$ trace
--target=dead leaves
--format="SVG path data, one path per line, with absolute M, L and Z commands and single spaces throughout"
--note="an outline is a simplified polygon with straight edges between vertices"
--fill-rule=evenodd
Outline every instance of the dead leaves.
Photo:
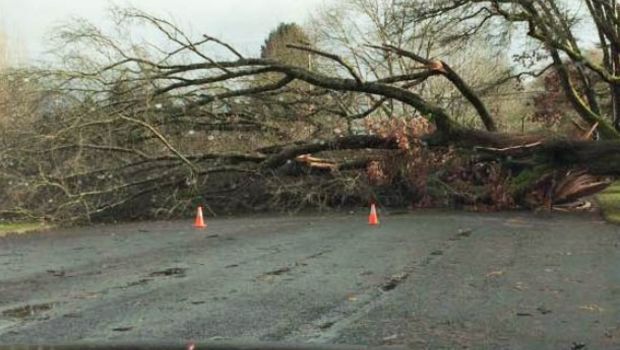
M 591 312 L 601 313 L 605 311 L 605 309 L 600 306 L 596 304 L 590 304 L 588 305 L 584 305 L 579 307 L 580 310 L 583 310 Z
M 358 298 L 356 294 L 352 293 L 348 293 L 346 297 L 348 302 L 354 302 L 358 301 Z
M 499 277 L 503 276 L 505 272 L 500 270 L 498 271 L 493 271 L 486 274 L 486 277 L 489 278 L 495 277 Z

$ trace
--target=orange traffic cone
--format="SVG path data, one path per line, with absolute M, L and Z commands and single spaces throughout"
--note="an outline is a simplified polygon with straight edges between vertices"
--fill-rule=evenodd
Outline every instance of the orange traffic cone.
M 371 208 L 369 218 L 369 225 L 378 225 L 379 223 L 378 217 L 376 209 L 374 202 L 372 205 L 371 203 Z
M 199 206 L 197 210 L 197 213 L 194 226 L 195 228 L 202 229 L 206 228 L 207 226 L 204 220 L 203 215 L 202 207 Z

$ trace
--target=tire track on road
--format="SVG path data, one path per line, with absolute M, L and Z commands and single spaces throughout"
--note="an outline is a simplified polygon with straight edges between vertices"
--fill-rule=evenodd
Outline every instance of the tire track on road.
M 312 322 L 311 327 L 304 330 L 297 330 L 287 335 L 283 340 L 292 342 L 301 340 L 316 343 L 329 343 L 338 337 L 341 331 L 362 319 L 374 309 L 381 306 L 390 296 L 391 292 L 417 272 L 435 263 L 456 246 L 460 240 L 469 238 L 474 231 L 470 229 L 459 229 L 456 234 L 441 243 L 436 249 L 432 249 L 428 254 L 421 259 L 417 259 L 406 265 L 398 272 L 387 278 L 385 282 L 374 286 L 361 295 L 357 295 L 355 304 L 344 302 Z

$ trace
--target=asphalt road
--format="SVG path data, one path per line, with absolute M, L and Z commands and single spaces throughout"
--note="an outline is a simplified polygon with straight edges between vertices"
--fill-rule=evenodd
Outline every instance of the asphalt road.
M 209 220 L 207 232 L 194 230 L 189 222 L 159 222 L 80 228 L 0 238 L 0 344 L 55 342 L 150 341 L 221 341 L 380 345 L 406 345 L 412 348 L 541 349 L 620 349 L 620 229 L 590 215 L 476 214 L 449 212 L 417 212 L 405 215 L 382 215 L 380 227 L 368 227 L 364 213 L 349 215 L 286 217 L 263 217 Z

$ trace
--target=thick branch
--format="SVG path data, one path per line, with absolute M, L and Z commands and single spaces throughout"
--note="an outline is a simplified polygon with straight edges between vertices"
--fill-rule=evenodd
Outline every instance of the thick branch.
M 391 45 L 384 45 L 382 46 L 371 46 L 371 47 L 393 52 L 399 55 L 406 57 L 423 64 L 430 68 L 431 71 L 444 75 L 474 107 L 478 113 L 483 123 L 488 131 L 496 131 L 497 129 L 493 118 L 483 102 L 468 84 L 448 65 L 442 61 L 439 62 L 427 59 L 414 53 Z
M 394 139 L 386 139 L 376 136 L 348 136 L 327 141 L 291 146 L 284 149 L 278 153 L 269 157 L 261 166 L 266 169 L 274 169 L 285 164 L 290 160 L 301 154 L 315 153 L 328 150 L 347 149 L 361 149 L 372 148 L 395 149 L 399 147 Z
M 337 55 L 324 52 L 319 50 L 304 46 L 289 44 L 287 47 L 308 52 L 316 54 L 330 59 L 335 61 L 345 68 L 349 73 L 357 82 L 361 84 L 362 80 L 353 68 L 345 62 L 342 58 Z

